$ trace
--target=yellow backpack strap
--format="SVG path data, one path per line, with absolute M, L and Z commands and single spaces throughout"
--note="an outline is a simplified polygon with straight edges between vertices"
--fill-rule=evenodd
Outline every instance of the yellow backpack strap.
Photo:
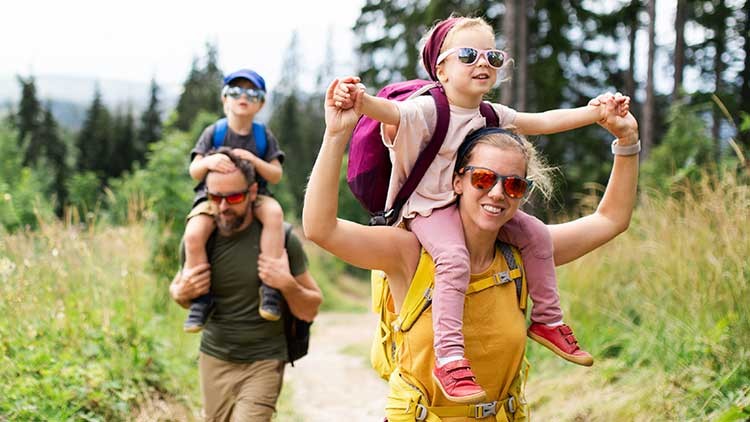
M 408 331 L 422 313 L 431 303 L 434 284 L 434 263 L 428 253 L 423 248 L 418 266 L 400 310 L 399 315 L 393 325 L 394 331 Z

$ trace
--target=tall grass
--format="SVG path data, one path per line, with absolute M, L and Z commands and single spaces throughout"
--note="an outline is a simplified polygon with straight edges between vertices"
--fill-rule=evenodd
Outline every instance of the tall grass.
M 567 302 L 566 318 L 578 329 L 579 338 L 600 360 L 587 376 L 574 369 L 562 369 L 544 360 L 554 359 L 533 350 L 544 370 L 535 386 L 545 401 L 555 402 L 555 393 L 543 386 L 555 379 L 564 383 L 561 377 L 581 376 L 577 385 L 570 385 L 569 395 L 580 403 L 586 402 L 585 396 L 601 396 L 584 406 L 572 406 L 561 418 L 585 420 L 747 420 L 750 416 L 750 240 L 750 188 L 728 173 L 719 178 L 708 177 L 667 197 L 651 192 L 645 192 L 628 231 L 610 245 L 563 268 L 560 273 L 563 302 Z
M 125 420 L 133 418 L 132 411 L 142 402 L 165 394 L 192 405 L 198 395 L 196 364 L 198 336 L 190 337 L 182 334 L 181 323 L 184 313 L 174 305 L 163 312 L 155 312 L 156 304 L 163 302 L 169 280 L 156 279 L 145 271 L 148 258 L 147 236 L 141 224 L 126 227 L 99 227 L 93 224 L 85 231 L 58 223 L 41 225 L 37 231 L 4 236 L 0 241 L 0 384 L 0 414 L 11 420 Z

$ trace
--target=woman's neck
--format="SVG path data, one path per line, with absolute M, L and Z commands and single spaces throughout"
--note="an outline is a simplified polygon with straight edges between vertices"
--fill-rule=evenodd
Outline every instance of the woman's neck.
M 470 258 L 470 266 L 472 274 L 480 273 L 486 270 L 493 262 L 495 254 L 495 244 L 498 233 L 489 232 L 480 230 L 475 226 L 465 221 L 464 222 L 465 241 Z

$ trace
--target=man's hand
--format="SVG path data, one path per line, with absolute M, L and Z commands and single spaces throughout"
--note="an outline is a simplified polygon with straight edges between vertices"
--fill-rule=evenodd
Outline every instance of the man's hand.
M 174 300 L 183 306 L 198 297 L 209 292 L 210 284 L 210 264 L 203 263 L 189 269 L 184 269 L 176 275 L 170 286 L 170 294 Z
M 206 167 L 211 171 L 216 171 L 222 173 L 229 173 L 235 170 L 236 168 L 232 161 L 229 158 L 229 157 L 223 154 L 214 154 L 204 158 L 206 160 Z
M 287 252 L 284 249 L 282 256 L 277 258 L 270 257 L 269 255 L 261 253 L 258 259 L 258 274 L 265 284 L 279 290 L 283 290 L 296 282 L 290 271 Z

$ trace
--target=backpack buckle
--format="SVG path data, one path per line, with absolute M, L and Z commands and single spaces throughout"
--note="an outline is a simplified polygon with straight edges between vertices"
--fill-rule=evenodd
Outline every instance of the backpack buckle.
M 507 271 L 503 271 L 503 272 L 498 273 L 493 276 L 494 277 L 495 285 L 499 285 L 507 283 L 511 281 L 512 281 L 508 272 Z
M 389 209 L 391 210 L 377 212 L 372 215 L 369 221 L 369 226 L 376 226 L 391 225 L 396 221 L 395 214 L 396 214 L 394 209 Z
M 496 415 L 497 411 L 496 410 L 497 401 L 492 401 L 494 402 L 481 403 L 474 405 L 474 412 L 473 417 L 477 419 L 488 417 L 486 416 Z
M 416 410 L 417 412 L 415 416 L 415 420 L 418 421 L 423 421 L 427 419 L 428 413 L 428 408 L 421 404 L 417 404 L 416 406 Z

